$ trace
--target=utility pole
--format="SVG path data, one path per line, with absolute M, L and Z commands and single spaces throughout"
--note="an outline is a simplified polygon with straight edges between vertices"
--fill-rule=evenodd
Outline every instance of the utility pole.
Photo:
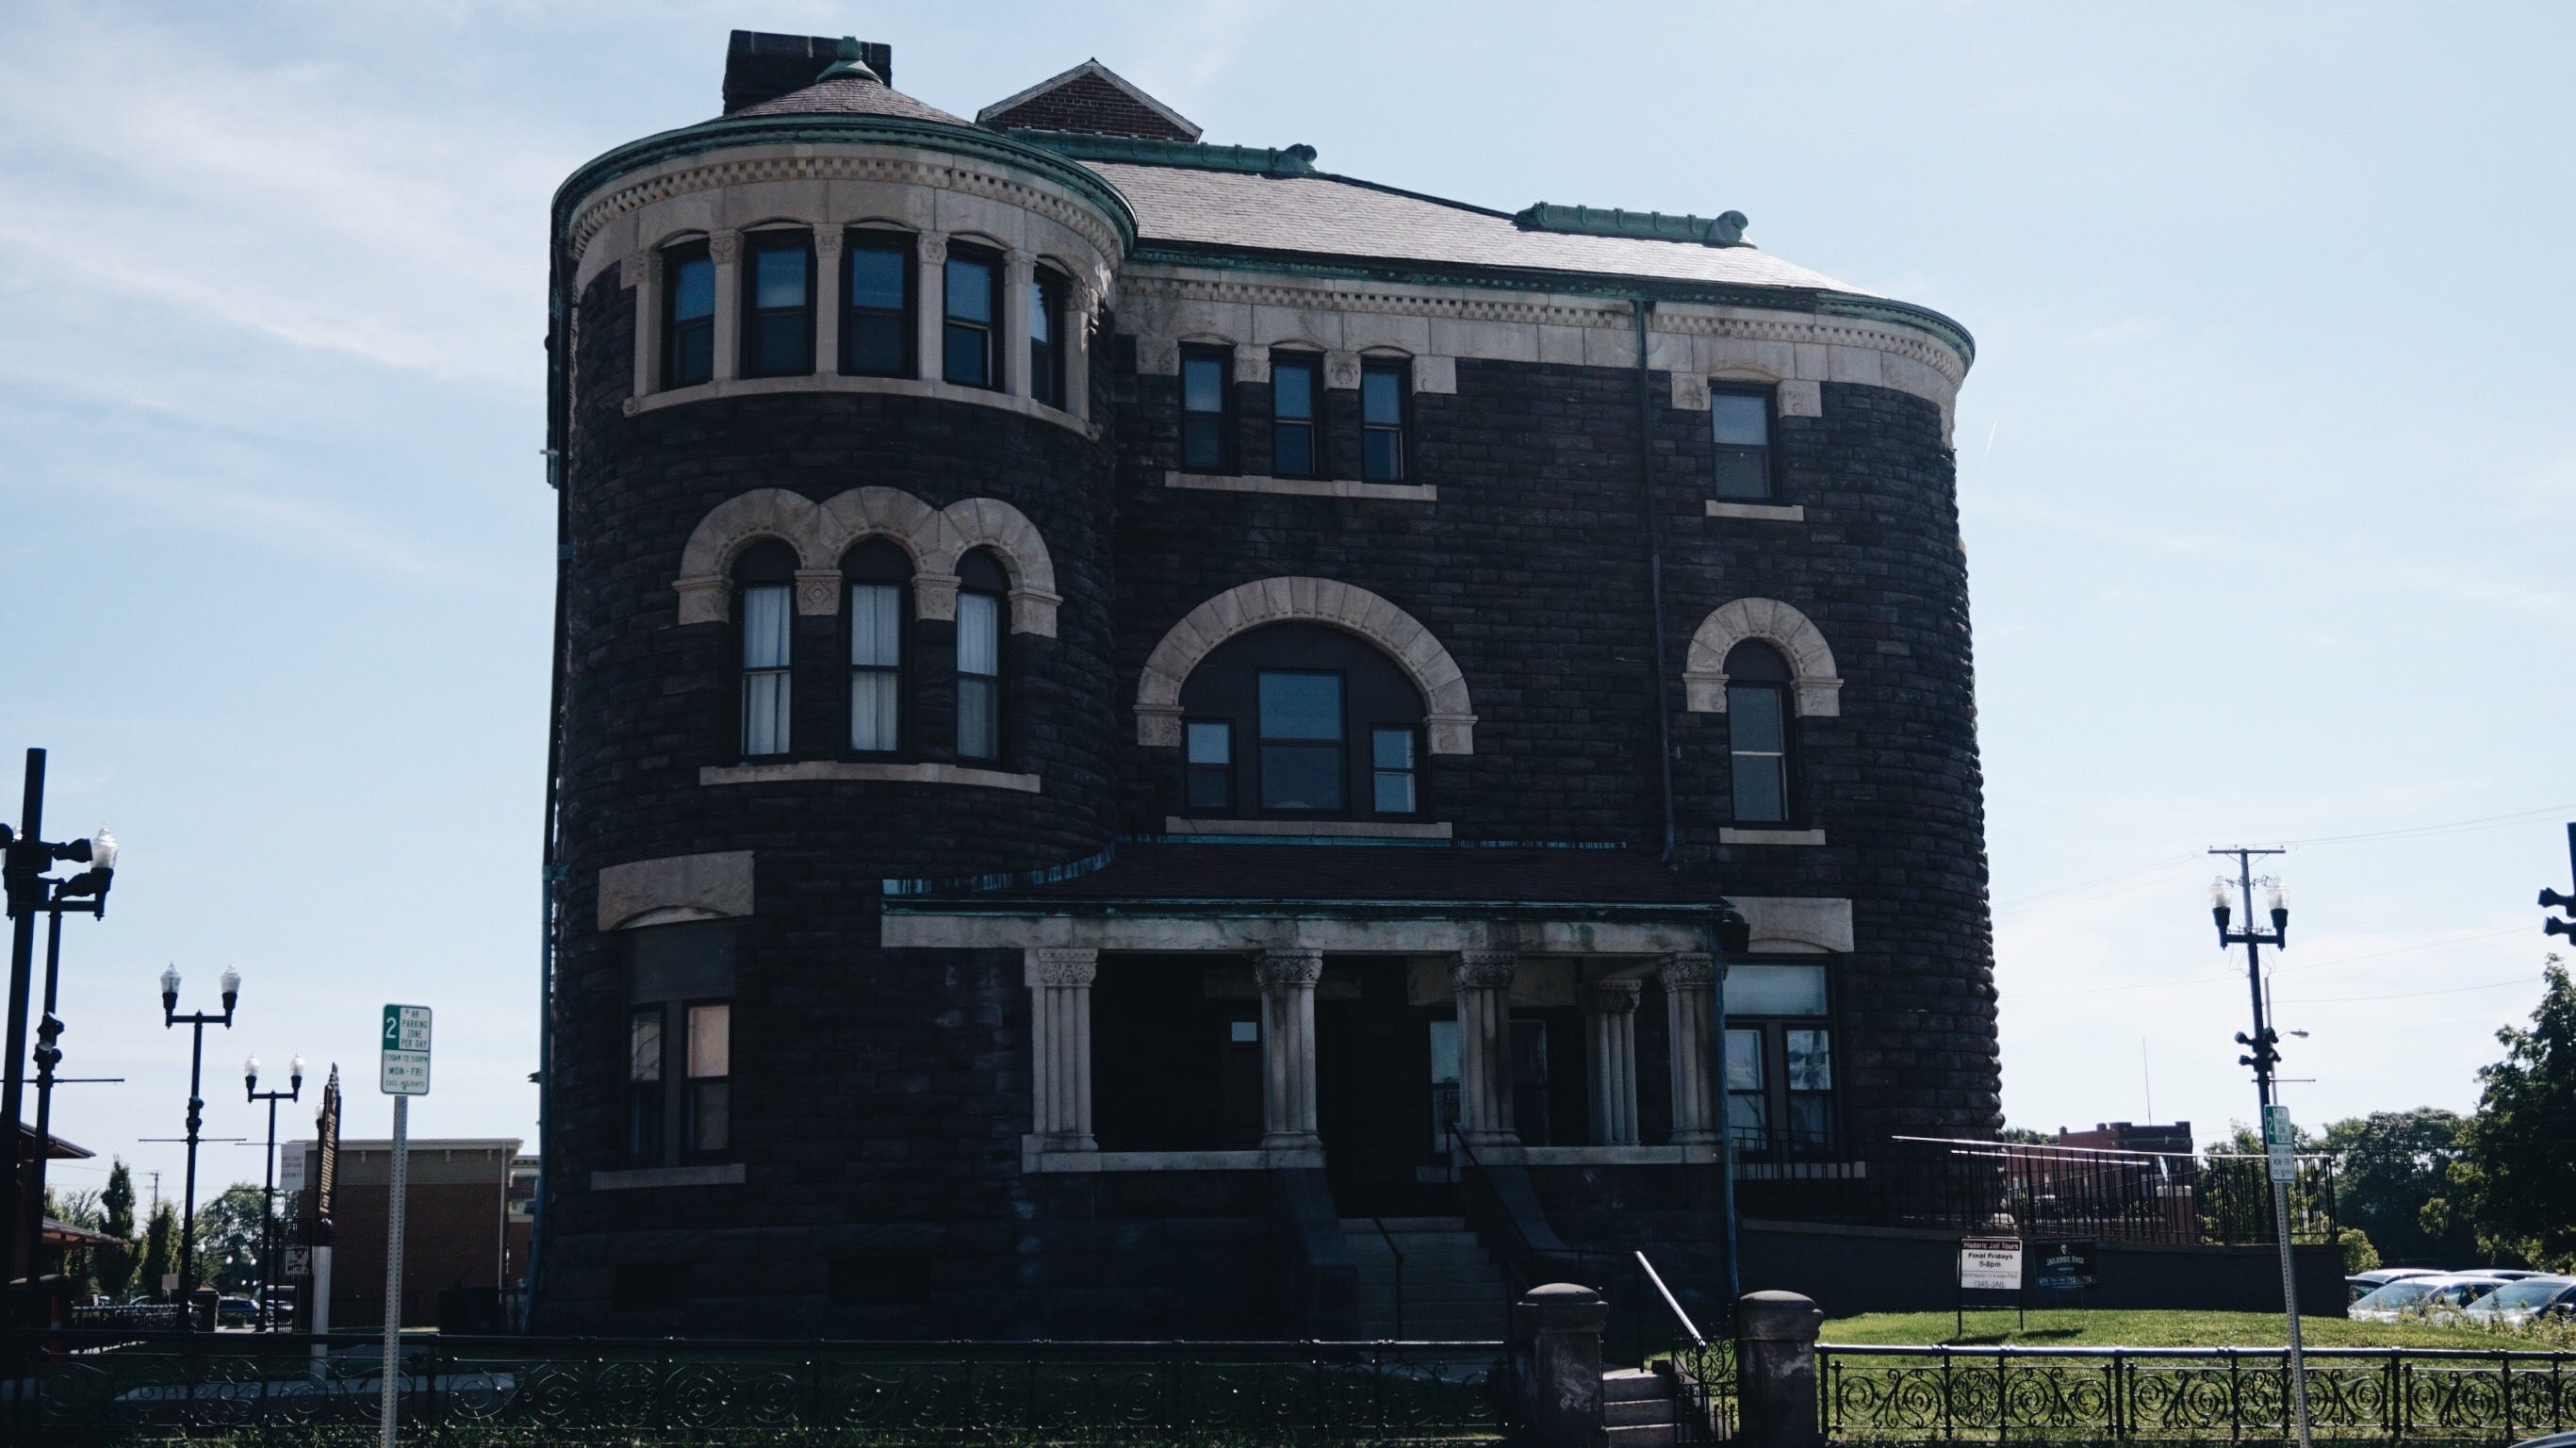
M 2312 1445 L 2288 1194 L 2296 1175 L 2295 1132 L 2285 1110 L 2275 1101 L 2278 1034 L 2270 1024 L 2259 956 L 2259 947 L 2285 948 L 2287 918 L 2286 893 L 2276 879 L 2266 879 L 2268 912 L 2273 928 L 2268 932 L 2254 929 L 2252 857 L 2282 855 L 2283 849 L 2239 848 L 2210 849 L 2212 855 L 2234 857 L 2240 867 L 2235 890 L 2241 899 L 2248 929 L 2231 931 L 2229 885 L 2223 876 L 2212 885 L 2212 912 L 2223 947 L 2245 945 L 2253 1030 L 2234 1037 L 2249 1050 L 2239 1061 L 2254 1068 L 2266 1144 L 2289 1339 L 2289 1376 L 2299 1444 L 2304 1448 Z
M 2538 903 L 2544 910 L 2555 908 L 2576 914 L 2576 897 L 2545 887 L 2539 892 Z M 2576 922 L 2562 919 L 2545 919 L 2543 925 L 2544 937 L 2564 936 L 2576 943 Z M 2571 875 L 2576 875 L 2576 821 L 2567 825 L 2571 871 Z

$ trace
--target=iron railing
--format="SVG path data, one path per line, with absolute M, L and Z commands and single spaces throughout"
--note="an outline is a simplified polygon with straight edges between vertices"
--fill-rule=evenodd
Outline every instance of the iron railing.
M 1673 1340 L 1662 1360 L 1673 1388 L 1674 1442 L 1679 1445 L 1710 1445 L 1732 1437 L 1735 1378 L 1735 1358 L 1730 1341 L 1709 1342 L 1673 1295 L 1643 1251 L 1631 1253 L 1639 1285 L 1650 1288 Z
M 732 1342 L 419 1336 L 404 1341 L 396 1381 L 406 1430 L 425 1440 L 459 1445 L 716 1444 L 1359 1444 L 1492 1441 L 1505 1431 L 1513 1396 L 1502 1342 Z M 353 1335 L 94 1332 L 0 1335 L 0 1442 L 32 1448 L 160 1442 L 213 1436 L 291 1445 L 334 1443 L 373 1422 L 383 1381 L 380 1343 Z
M 1961 1348 L 1827 1345 L 1818 1347 L 1820 1427 L 1836 1443 L 2057 1439 L 2089 1441 L 2278 1440 L 2291 1435 L 2286 1348 Z M 2392 1348 L 2307 1350 L 2305 1375 L 2313 1432 L 2321 1438 L 2500 1443 L 2576 1426 L 2576 1353 Z

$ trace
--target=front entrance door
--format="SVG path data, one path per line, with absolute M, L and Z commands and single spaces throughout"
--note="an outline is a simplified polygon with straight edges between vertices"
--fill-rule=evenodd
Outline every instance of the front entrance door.
M 1442 1110 L 1454 1118 L 1456 1106 L 1456 1059 L 1452 1008 L 1410 1005 L 1402 961 L 1352 961 L 1360 986 L 1357 997 L 1321 998 L 1317 1003 L 1319 1127 L 1337 1207 L 1344 1216 L 1416 1216 L 1455 1215 L 1456 1188 L 1448 1173 Z M 1445 1060 L 1437 1044 L 1443 1026 L 1450 1032 Z M 1327 969 L 1343 968 L 1336 957 Z

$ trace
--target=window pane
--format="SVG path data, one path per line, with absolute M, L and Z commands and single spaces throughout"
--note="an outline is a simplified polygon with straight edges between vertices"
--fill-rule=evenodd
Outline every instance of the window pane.
M 671 317 L 675 322 L 711 317 L 714 312 L 714 267 L 711 259 L 700 257 L 679 262 L 673 275 Z
M 1186 784 L 1186 801 L 1192 809 L 1223 811 L 1231 807 L 1230 781 L 1224 766 L 1196 766 L 1188 770 Z
M 1223 425 L 1221 417 L 1195 415 L 1185 418 L 1183 426 L 1183 466 L 1196 471 L 1214 471 L 1224 465 Z
M 971 259 L 951 258 L 946 265 L 946 314 L 951 317 L 990 325 L 993 320 L 993 270 L 987 263 Z
M 1732 450 L 1721 448 L 1715 458 L 1712 490 L 1719 498 L 1762 501 L 1771 495 L 1767 453 L 1760 451 Z
M 1261 806 L 1267 810 L 1338 810 L 1343 807 L 1342 753 L 1338 745 L 1288 745 L 1266 744 L 1261 747 Z
M 1728 967 L 1724 984 L 1726 1010 L 1729 1015 L 1821 1017 L 1827 1013 L 1825 968 L 1821 965 L 1737 964 Z
M 657 1084 L 631 1086 L 628 1095 L 627 1145 L 630 1157 L 647 1160 L 658 1158 L 662 1152 L 663 1098 L 661 1087 Z
M 1273 414 L 1277 418 L 1305 420 L 1314 416 L 1314 372 L 1304 364 L 1274 365 L 1273 376 Z
M 864 752 L 892 752 L 900 747 L 899 722 L 900 675 L 894 672 L 871 670 L 853 674 L 851 688 L 851 749 Z
M 1374 773 L 1374 809 L 1380 814 L 1409 814 L 1415 812 L 1415 776 L 1409 772 L 1393 772 L 1381 770 Z
M 743 589 L 743 666 L 751 669 L 783 667 L 789 664 L 791 622 L 790 589 L 782 585 L 765 585 Z
M 1222 722 L 1192 722 L 1187 725 L 1187 763 L 1195 765 L 1224 765 L 1230 762 L 1231 726 Z
M 1312 428 L 1304 424 L 1281 423 L 1273 427 L 1274 453 L 1274 474 L 1284 477 L 1301 477 L 1314 472 Z
M 1183 405 L 1185 412 L 1220 413 L 1224 408 L 1225 375 L 1223 363 L 1213 358 L 1188 358 L 1183 362 Z
M 1363 476 L 1368 481 L 1395 481 L 1401 478 L 1401 446 L 1399 434 L 1372 429 L 1363 433 Z
M 1051 341 L 1053 334 L 1053 318 L 1048 286 L 1042 282 L 1031 282 L 1029 293 L 1030 315 L 1030 334 L 1032 339 L 1039 342 Z
M 1829 1146 L 1831 1133 L 1831 1097 L 1822 1093 L 1793 1093 L 1789 1099 L 1789 1128 L 1801 1139 L 1799 1145 L 1813 1148 Z
M 748 755 L 784 754 L 789 750 L 789 676 L 782 671 L 750 674 L 745 677 L 743 752 Z
M 1726 1086 L 1731 1091 L 1759 1091 L 1764 1085 L 1762 1053 L 1762 1031 L 1730 1029 L 1726 1033 Z
M 1260 732 L 1264 740 L 1340 740 L 1342 736 L 1341 676 L 1334 674 L 1299 672 L 1264 671 L 1259 674 Z
M 995 681 L 990 678 L 967 675 L 960 678 L 958 691 L 959 753 L 966 757 L 986 759 L 998 757 L 998 701 Z
M 1363 419 L 1366 423 L 1392 425 L 1401 423 L 1402 379 L 1396 372 L 1381 370 L 1364 371 L 1362 382 Z
M 1775 755 L 1739 755 L 1734 756 L 1732 770 L 1734 819 L 1743 823 L 1777 823 L 1786 821 L 1784 777 L 1781 758 Z
M 1429 1022 L 1429 1076 L 1433 1084 L 1455 1085 L 1461 1081 L 1460 1056 L 1456 1020 L 1450 1019 L 1435 1019 Z
M 702 322 L 680 329 L 672 338 L 673 351 L 670 384 L 676 386 L 705 382 L 712 377 L 713 332 L 711 324 Z
M 905 328 L 901 317 L 858 315 L 848 319 L 846 326 L 848 352 L 847 367 L 854 373 L 876 375 L 899 375 L 905 371 Z
M 762 309 L 803 307 L 806 302 L 806 253 L 800 248 L 777 247 L 754 251 L 754 305 Z
M 1753 447 L 1768 446 L 1769 401 L 1762 396 L 1737 393 L 1714 393 L 1711 398 L 1711 412 L 1714 441 L 1722 445 Z
M 729 1076 L 729 1039 L 730 1003 L 711 1003 L 688 1007 L 688 1051 L 687 1074 L 693 1078 Z
M 1760 1135 L 1767 1132 L 1762 1098 L 1757 1094 L 1730 1093 L 1727 1098 L 1727 1116 L 1729 1128 L 1740 1134 Z
M 888 584 L 858 584 L 851 587 L 851 664 L 891 667 L 900 665 L 903 604 L 902 587 Z
M 1731 748 L 1738 753 L 1780 753 L 1784 744 L 1782 693 L 1777 687 L 1732 685 L 1728 690 L 1728 711 Z
M 981 387 L 989 384 L 987 365 L 987 334 L 977 328 L 953 323 L 945 328 L 944 373 L 946 380 L 957 384 Z
M 807 352 L 811 331 L 808 316 L 800 312 L 792 315 L 754 316 L 748 319 L 751 335 L 749 370 L 755 375 L 780 375 L 810 370 Z
M 988 676 L 998 674 L 998 600 L 991 595 L 978 593 L 962 593 L 958 596 L 956 619 L 958 668 L 962 673 Z
M 1412 730 L 1401 728 L 1376 728 L 1372 735 L 1373 764 L 1376 768 L 1392 770 L 1409 770 L 1414 767 L 1414 734 Z
M 633 1015 L 630 1025 L 629 1080 L 636 1083 L 657 1082 L 662 1078 L 663 1060 L 662 1033 L 662 1012 L 656 1009 Z
M 911 258 L 903 251 L 879 247 L 852 247 L 849 254 L 848 304 L 853 307 L 900 311 L 905 304 L 906 276 Z
M 694 1152 L 717 1152 L 729 1149 L 729 1083 L 716 1082 L 697 1085 L 691 1088 L 690 1150 Z
M 1821 1092 L 1830 1090 L 1832 1086 L 1829 1033 L 1821 1029 L 1791 1029 L 1784 1032 L 1786 1061 L 1787 1083 L 1792 1091 Z

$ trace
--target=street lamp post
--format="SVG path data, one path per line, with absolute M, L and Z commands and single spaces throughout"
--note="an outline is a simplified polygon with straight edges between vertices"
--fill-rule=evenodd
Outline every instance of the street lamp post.
M 306 1062 L 300 1054 L 292 1059 L 289 1091 L 258 1091 L 259 1063 L 256 1056 L 247 1058 L 244 1068 L 246 1098 L 254 1104 L 265 1100 L 269 1107 L 261 1242 L 259 1300 L 256 1319 L 265 1330 L 273 1330 L 273 1289 L 275 1270 L 273 1194 L 275 1190 L 277 1107 L 280 1101 L 299 1100 Z
M 188 1303 L 194 1289 L 193 1220 L 197 1153 L 202 1122 L 201 1076 L 204 1028 L 211 1023 L 231 1027 L 240 986 L 239 972 L 227 966 L 219 981 L 223 1011 L 219 1014 L 201 1013 L 177 1014 L 181 977 L 174 964 L 163 972 L 160 981 L 166 1028 L 188 1023 L 192 1028 L 191 1090 L 186 1119 L 186 1162 L 179 1272 L 179 1295 L 182 1307 L 182 1323 L 193 1323 Z
M 2252 857 L 2282 854 L 2282 849 L 2211 849 L 2210 854 L 2236 857 L 2240 867 L 2235 889 L 2242 902 L 2248 929 L 2231 930 L 2230 884 L 2222 877 L 2212 883 L 2212 913 L 2223 948 L 2239 944 L 2245 945 L 2254 1030 L 2234 1036 L 2248 1051 L 2239 1061 L 2254 1068 L 2267 1147 L 2271 1141 L 2279 1035 L 2268 1021 L 2267 1000 L 2261 977 L 2259 949 L 2267 944 L 2276 950 L 2285 948 L 2288 913 L 2285 890 L 2277 880 L 2267 880 L 2267 910 L 2273 928 L 2268 932 L 2254 929 Z M 2290 1187 L 2267 1169 L 2272 1195 L 2290 1349 L 2290 1373 L 2299 1444 L 2307 1448 L 2311 1441 L 2303 1345 L 2298 1307 L 2288 1193 Z
M 58 1040 L 65 1028 L 57 1013 L 62 917 L 69 910 L 88 909 L 95 918 L 103 918 L 105 899 L 113 879 L 119 846 L 103 825 L 91 836 L 90 870 L 54 885 L 46 910 L 49 916 L 40 1020 L 34 1057 L 37 1071 L 36 1088 L 35 1156 L 27 1168 L 35 1178 L 29 1197 L 42 1204 L 47 1172 L 51 1096 L 62 1055 Z M 25 1259 L 32 1276 L 41 1250 L 42 1214 L 40 1205 L 25 1224 Z
M 103 917 L 105 898 L 113 878 L 116 847 L 104 828 L 93 839 L 50 844 L 41 837 L 46 751 L 27 750 L 21 811 L 17 829 L 0 823 L 0 889 L 5 889 L 6 912 L 12 923 L 5 1036 L 5 1069 L 0 1072 L 0 1161 L 6 1161 L 0 1191 L 0 1281 L 16 1276 L 14 1259 L 22 1250 L 31 1279 L 40 1255 L 46 1135 L 39 1126 L 31 1174 L 21 1153 L 27 1037 L 35 916 L 50 915 L 44 1046 L 39 1054 L 41 1093 L 50 1085 L 55 1038 L 62 1028 L 52 1013 L 61 917 L 66 910 L 86 909 Z M 82 862 L 91 868 L 66 880 L 47 879 L 47 872 L 60 861 Z M 22 1205 L 34 1201 L 32 1221 L 19 1222 Z M 50 1096 L 40 1094 L 40 1113 Z

